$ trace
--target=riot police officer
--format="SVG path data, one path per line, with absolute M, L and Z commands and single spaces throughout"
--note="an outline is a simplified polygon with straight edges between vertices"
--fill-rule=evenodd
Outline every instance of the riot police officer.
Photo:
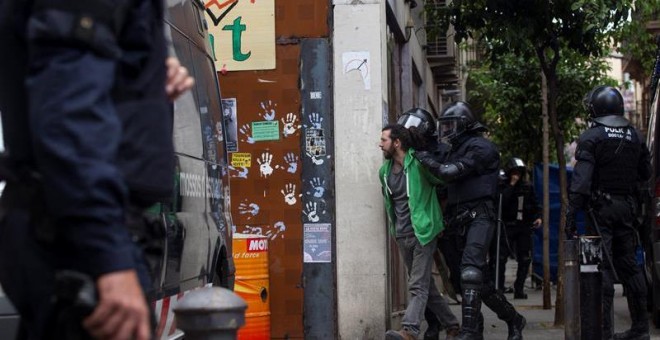
M 603 282 L 603 339 L 611 339 L 613 335 L 613 320 L 612 309 L 614 290 L 614 269 L 626 289 L 626 296 L 633 326 L 626 332 L 614 335 L 614 339 L 649 339 L 649 329 L 646 309 L 647 303 L 647 291 L 645 277 L 636 262 L 635 250 L 637 243 L 637 237 L 634 225 L 637 204 L 633 190 L 639 183 L 648 179 L 652 175 L 648 149 L 636 130 L 623 115 L 624 111 L 623 98 L 618 89 L 608 86 L 597 86 L 585 96 L 584 103 L 592 124 L 579 138 L 575 155 L 577 162 L 574 168 L 569 191 L 569 204 L 566 217 L 566 232 L 569 239 L 576 235 L 575 215 L 578 208 L 590 211 L 589 216 L 594 219 L 592 232 L 601 235 L 604 249 Z
M 531 260 L 531 230 L 541 225 L 540 209 L 537 203 L 532 185 L 524 179 L 527 171 L 524 161 L 517 157 L 512 157 L 507 163 L 505 170 L 505 177 L 501 185 L 502 213 L 501 217 L 505 228 L 501 235 L 507 242 L 500 242 L 499 267 L 498 279 L 499 283 L 498 287 L 503 287 L 506 261 L 512 251 L 515 256 L 518 266 L 514 285 L 514 299 L 526 299 L 528 295 L 524 291 L 524 283 L 527 277 Z
M 436 175 L 447 182 L 447 200 L 445 213 L 450 229 L 454 229 L 461 240 L 462 255 L 461 262 L 462 312 L 462 325 L 459 339 L 483 339 L 483 317 L 480 310 L 482 299 L 509 327 L 509 339 L 522 339 L 522 330 L 527 322 L 506 299 L 502 293 L 494 289 L 494 284 L 484 272 L 487 268 L 486 261 L 487 253 L 494 234 L 496 215 L 494 202 L 497 189 L 499 170 L 499 154 L 495 145 L 480 134 L 487 129 L 477 121 L 468 104 L 464 102 L 454 102 L 444 109 L 439 119 L 440 125 L 440 137 L 451 145 L 451 151 L 443 162 L 437 162 L 428 152 L 417 152 L 416 157 Z
M 149 310 L 144 293 L 150 282 L 142 251 L 132 240 L 137 236 L 129 232 L 127 225 L 130 221 L 127 205 L 137 210 L 159 199 L 171 196 L 173 171 L 172 114 L 168 96 L 175 97 L 186 77 L 178 64 L 169 67 L 172 73 L 166 74 L 167 47 L 163 30 L 163 5 L 161 0 L 135 1 L 0 0 L 0 37 L 9 52 L 0 54 L 0 106 L 8 154 L 2 165 L 4 178 L 8 183 L 2 198 L 2 220 L 0 224 L 0 280 L 6 293 L 21 314 L 22 336 L 32 339 L 67 337 L 61 331 L 70 329 L 52 302 L 56 274 L 70 270 L 90 276 L 98 293 L 98 304 L 82 324 L 91 336 L 112 339 L 121 338 L 150 339 Z

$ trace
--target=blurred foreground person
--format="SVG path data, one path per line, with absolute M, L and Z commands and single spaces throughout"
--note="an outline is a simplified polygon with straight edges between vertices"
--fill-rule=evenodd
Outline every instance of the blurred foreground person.
M 106 339 L 151 339 L 150 313 L 144 291 L 150 284 L 149 271 L 138 243 L 144 235 L 140 233 L 139 211 L 157 201 L 171 197 L 173 171 L 172 110 L 170 100 L 192 87 L 192 80 L 174 57 L 167 60 L 167 45 L 163 31 L 163 3 L 159 0 L 100 0 L 84 1 L 62 0 L 0 0 L 0 39 L 8 53 L 0 53 L 0 103 L 6 150 L 0 166 L 0 174 L 7 183 L 0 205 L 0 282 L 21 316 L 20 338 L 39 339 L 101 338 Z

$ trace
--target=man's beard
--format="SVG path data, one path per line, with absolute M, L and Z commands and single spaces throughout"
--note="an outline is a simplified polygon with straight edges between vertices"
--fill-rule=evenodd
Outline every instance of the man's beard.
M 389 160 L 393 158 L 395 151 L 393 147 L 388 148 L 390 149 L 383 149 L 383 154 L 385 158 L 385 159 Z

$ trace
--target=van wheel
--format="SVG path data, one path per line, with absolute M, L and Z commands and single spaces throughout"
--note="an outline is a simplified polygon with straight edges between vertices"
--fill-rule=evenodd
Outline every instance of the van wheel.
M 228 265 L 226 258 L 222 257 L 221 257 L 216 269 L 213 271 L 212 285 L 215 286 L 221 287 L 228 288 L 229 285 L 227 277 L 227 276 L 223 274 L 226 273 L 226 269 Z

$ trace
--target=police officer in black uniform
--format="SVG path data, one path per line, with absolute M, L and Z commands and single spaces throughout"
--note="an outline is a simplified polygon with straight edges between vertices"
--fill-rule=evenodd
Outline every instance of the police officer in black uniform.
M 396 122 L 409 129 L 414 140 L 415 144 L 415 150 L 423 150 L 429 152 L 435 160 L 439 161 L 445 158 L 449 150 L 448 144 L 438 143 L 436 121 L 431 113 L 421 108 L 413 108 L 403 113 Z M 457 336 L 459 331 L 459 322 L 447 304 L 442 304 L 443 310 L 442 315 L 436 315 L 427 307 L 425 310 L 425 316 L 428 326 L 424 334 L 424 340 L 438 340 L 441 328 L 446 329 L 446 339 L 450 340 Z M 460 277 L 459 270 L 460 258 L 456 252 L 451 252 L 451 248 L 444 245 L 450 237 L 439 237 L 438 243 L 438 247 L 443 253 L 445 260 L 448 265 L 452 282 L 456 280 Z M 446 198 L 446 188 L 439 186 L 436 188 L 440 203 Z
M 514 299 L 527 299 L 527 294 L 524 293 L 524 284 L 528 274 L 531 260 L 532 229 L 541 225 L 540 212 L 532 185 L 525 178 L 527 171 L 524 161 L 517 157 L 511 157 L 505 168 L 505 177 L 501 186 L 502 212 L 502 218 L 504 229 L 501 234 L 502 238 L 507 240 L 500 243 L 498 287 L 504 287 L 504 278 L 507 259 L 513 253 L 518 264 L 514 286 Z M 493 270 L 495 265 L 490 265 Z
M 566 217 L 566 232 L 569 239 L 576 235 L 575 213 L 579 209 L 590 211 L 589 215 L 595 219 L 591 233 L 600 234 L 604 248 L 603 281 L 603 339 L 613 339 L 613 321 L 612 309 L 614 290 L 614 269 L 626 290 L 626 296 L 633 326 L 626 332 L 614 335 L 614 339 L 649 339 L 649 329 L 646 309 L 647 303 L 647 290 L 645 278 L 636 260 L 637 233 L 634 224 L 637 212 L 634 188 L 641 182 L 648 180 L 651 174 L 651 168 L 648 149 L 638 133 L 623 116 L 624 111 L 623 98 L 618 89 L 608 86 L 597 86 L 585 96 L 584 103 L 593 125 L 579 137 L 575 157 L 577 162 L 574 168 L 569 193 L 569 204 Z
M 136 211 L 157 201 L 171 197 L 173 172 L 172 113 L 168 96 L 181 89 L 177 84 L 166 84 L 166 66 L 167 46 L 163 32 L 163 0 L 0 0 L 0 40 L 8 53 L 0 53 L 0 107 L 7 153 L 1 165 L 3 178 L 8 183 L 2 198 L 0 232 L 0 281 L 5 292 L 21 314 L 21 337 L 31 339 L 66 338 L 71 326 L 62 322 L 71 319 L 70 309 L 54 298 L 55 277 L 69 271 L 89 276 L 98 292 L 98 303 L 93 310 L 75 310 L 81 316 L 88 315 L 82 324 L 92 337 L 112 339 L 150 339 L 149 309 L 143 290 L 151 285 L 143 253 L 134 241 L 145 235 L 128 231 L 127 224 L 139 225 Z M 175 66 L 169 76 L 181 77 L 180 67 Z M 88 309 L 94 298 L 85 300 Z
M 494 285 L 487 274 L 486 257 L 494 235 L 496 218 L 495 203 L 499 171 L 499 154 L 495 145 L 480 134 L 487 129 L 478 122 L 467 103 L 463 102 L 454 102 L 444 109 L 440 117 L 440 137 L 451 144 L 451 150 L 444 162 L 437 162 L 428 152 L 417 152 L 416 157 L 435 174 L 447 182 L 448 197 L 444 213 L 449 222 L 448 229 L 455 229 L 462 242 L 461 276 L 462 298 L 462 325 L 459 339 L 483 339 L 483 317 L 480 311 L 482 299 L 509 327 L 509 339 L 522 339 L 522 330 L 527 322 L 506 299 L 502 293 L 495 290 Z

